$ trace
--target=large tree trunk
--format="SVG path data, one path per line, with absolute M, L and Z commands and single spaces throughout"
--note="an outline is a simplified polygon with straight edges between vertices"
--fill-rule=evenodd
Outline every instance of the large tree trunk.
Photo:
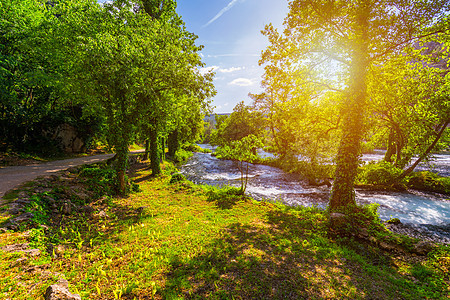
M 126 189 L 126 185 L 127 183 L 125 179 L 125 175 L 128 157 L 128 145 L 125 143 L 122 144 L 116 147 L 116 151 L 117 161 L 116 170 L 117 174 L 120 193 L 125 193 Z
M 161 173 L 160 160 L 161 157 L 158 144 L 158 135 L 156 130 L 152 128 L 149 132 L 150 148 L 150 157 L 151 163 L 152 175 L 155 176 L 159 175 Z
M 344 115 L 343 132 L 336 160 L 336 169 L 335 178 L 330 199 L 330 211 L 341 211 L 350 206 L 356 206 L 354 188 L 354 182 L 356 177 L 361 145 L 366 107 L 366 79 L 368 64 L 367 24 L 371 8 L 362 1 L 359 8 L 359 12 L 356 18 L 356 26 L 355 31 L 359 33 L 355 38 L 355 45 L 352 54 L 349 94 L 346 105 L 343 108 L 342 114 Z
M 168 154 L 170 157 L 174 157 L 176 152 L 178 151 L 179 147 L 178 130 L 175 129 L 175 130 L 168 134 Z

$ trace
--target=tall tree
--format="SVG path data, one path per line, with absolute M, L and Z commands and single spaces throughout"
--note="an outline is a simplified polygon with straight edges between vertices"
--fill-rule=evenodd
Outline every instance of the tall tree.
M 311 79 L 308 71 L 303 74 L 306 81 L 315 86 L 329 86 L 329 81 L 334 80 L 338 83 L 329 90 L 343 89 L 344 100 L 341 106 L 342 126 L 342 136 L 336 160 L 336 173 L 330 200 L 330 209 L 335 212 L 355 204 L 354 185 L 362 141 L 365 130 L 365 120 L 369 98 L 367 94 L 367 78 L 369 67 L 388 59 L 390 55 L 397 53 L 407 44 L 426 36 L 447 33 L 449 29 L 444 26 L 434 26 L 446 19 L 450 3 L 443 0 L 438 1 L 370 0 L 349 1 L 307 0 L 294 0 L 289 3 L 290 10 L 286 19 L 283 34 L 278 33 L 272 26 L 267 26 L 265 32 L 271 44 L 263 54 L 262 62 L 273 61 L 290 62 L 291 67 L 298 65 L 307 66 L 311 70 L 318 70 L 325 65 L 327 72 L 318 79 Z

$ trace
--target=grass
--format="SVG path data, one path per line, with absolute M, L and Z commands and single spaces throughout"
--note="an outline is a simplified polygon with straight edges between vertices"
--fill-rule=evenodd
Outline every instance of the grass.
M 107 217 L 96 214 L 89 218 L 79 216 L 65 216 L 58 225 L 45 230 L 35 228 L 27 237 L 20 233 L 9 232 L 0 235 L 0 246 L 14 243 L 29 242 L 46 253 L 23 264 L 15 263 L 24 254 L 0 252 L 0 299 L 39 299 L 48 285 L 57 281 L 60 273 L 70 282 L 70 290 L 81 295 L 83 299 L 356 299 L 448 299 L 449 281 L 450 251 L 448 247 L 441 247 L 425 258 L 380 251 L 376 246 L 358 241 L 350 237 L 340 237 L 329 231 L 327 213 L 316 208 L 294 208 L 275 203 L 258 202 L 241 195 L 233 189 L 223 190 L 195 185 L 185 180 L 172 180 L 169 174 L 153 178 L 147 167 L 142 167 L 134 176 L 134 180 L 140 182 L 141 192 L 121 198 L 104 197 L 90 205 L 105 212 Z M 174 170 L 166 164 L 166 170 Z M 39 272 L 32 271 L 37 265 Z M 57 245 L 65 250 L 58 250 Z

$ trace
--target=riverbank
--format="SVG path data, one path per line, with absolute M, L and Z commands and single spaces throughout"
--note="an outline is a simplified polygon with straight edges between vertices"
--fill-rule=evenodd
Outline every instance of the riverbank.
M 68 280 L 70 293 L 80 294 L 82 299 L 232 299 L 292 299 L 313 298 L 366 299 L 375 296 L 382 299 L 444 299 L 450 291 L 449 286 L 450 250 L 448 246 L 440 246 L 423 249 L 412 247 L 417 241 L 386 233 L 378 235 L 378 229 L 369 227 L 359 232 L 338 233 L 330 223 L 326 212 L 315 208 L 294 208 L 279 204 L 255 201 L 235 193 L 171 179 L 170 174 L 176 170 L 169 164 L 164 164 L 164 176 L 153 178 L 146 164 L 135 164 L 133 173 L 129 174 L 140 187 L 141 191 L 125 197 L 103 196 L 109 177 L 96 178 L 101 172 L 94 167 L 81 173 L 79 168 L 69 170 L 28 185 L 21 191 L 7 195 L 12 205 L 32 199 L 25 207 L 30 213 L 34 208 L 30 231 L 26 224 L 17 227 L 17 231 L 0 233 L 0 247 L 28 243 L 28 249 L 38 249 L 40 253 L 25 250 L 13 253 L 0 250 L 0 296 L 6 299 L 36 299 L 41 297 L 48 286 L 64 279 Z M 9 207 L 2 207 L 2 222 L 10 218 Z

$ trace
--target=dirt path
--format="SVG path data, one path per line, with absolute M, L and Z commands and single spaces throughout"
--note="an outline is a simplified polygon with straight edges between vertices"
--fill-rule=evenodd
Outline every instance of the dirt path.
M 17 187 L 23 183 L 33 180 L 40 176 L 47 175 L 76 166 L 99 162 L 107 159 L 113 156 L 113 154 L 102 154 L 104 155 L 99 155 L 55 161 L 39 164 L 35 164 L 24 166 L 15 166 L 0 168 L 0 201 L 7 191 Z

